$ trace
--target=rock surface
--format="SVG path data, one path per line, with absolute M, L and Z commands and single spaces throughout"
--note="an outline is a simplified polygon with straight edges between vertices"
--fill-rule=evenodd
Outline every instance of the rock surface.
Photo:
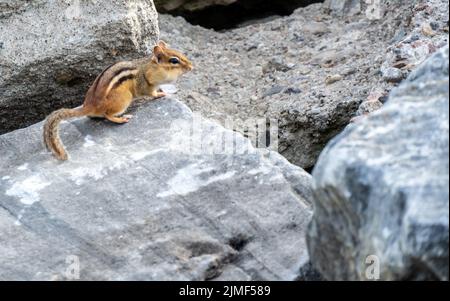
M 329 9 L 331 13 L 337 16 L 344 16 L 355 15 L 361 13 L 362 9 L 362 5 L 361 0 L 325 0 L 324 5 L 325 8 Z
M 349 127 L 329 144 L 321 155 L 313 174 L 314 180 L 315 210 L 308 234 L 309 253 L 313 264 L 327 280 L 366 280 L 366 257 L 374 254 L 378 258 L 381 280 L 449 280 L 449 274 L 449 76 L 449 50 L 447 46 L 412 73 L 407 81 L 393 91 L 385 107 L 367 118 Z
M 76 1 L 45 1 L 41 0 L 23 1 L 0 0 L 0 134 L 22 127 L 27 126 L 44 119 L 48 113 L 57 108 L 78 105 L 83 99 L 88 87 L 99 73 L 111 63 L 140 57 L 148 55 L 159 34 L 157 13 L 151 0 Z
M 81 280 L 290 280 L 298 278 L 301 266 L 308 262 L 305 238 L 305 232 L 311 216 L 311 176 L 276 153 L 253 148 L 247 139 L 218 125 L 193 114 L 186 106 L 175 100 L 164 99 L 135 106 L 134 118 L 129 124 L 122 126 L 113 125 L 105 121 L 84 119 L 62 124 L 61 134 L 71 156 L 69 162 L 59 163 L 44 150 L 41 140 L 41 123 L 0 136 L 0 229 L 0 280 L 56 280 L 73 279 L 73 263 L 79 262 Z M 223 143 L 234 148 L 234 152 L 221 147 Z
M 218 32 L 191 25 L 182 19 L 166 15 L 160 15 L 160 28 L 162 37 L 175 47 L 185 51 L 192 59 L 196 67 L 194 72 L 180 82 L 180 97 L 193 109 L 224 124 L 224 120 L 230 117 L 234 118 L 237 130 L 245 134 L 245 125 L 249 118 L 278 120 L 279 130 L 279 151 L 291 162 L 304 168 L 313 168 L 319 154 L 328 141 L 343 130 L 352 119 L 359 114 L 364 115 L 380 107 L 386 94 L 402 80 L 420 63 L 448 42 L 448 2 L 441 0 L 414 1 L 403 1 L 391 3 L 387 11 L 383 5 L 380 9 L 381 19 L 363 3 L 359 14 L 336 16 L 326 4 L 316 4 L 297 10 L 290 16 L 267 21 L 251 22 L 244 27 L 222 32 Z M 417 32 L 422 23 L 434 20 L 436 36 L 430 37 Z M 413 51 L 418 44 L 422 45 L 417 53 Z M 422 9 L 419 4 L 427 5 L 427 9 Z M 380 95 L 379 99 L 373 99 L 374 95 Z M 410 45 L 411 38 L 416 41 Z

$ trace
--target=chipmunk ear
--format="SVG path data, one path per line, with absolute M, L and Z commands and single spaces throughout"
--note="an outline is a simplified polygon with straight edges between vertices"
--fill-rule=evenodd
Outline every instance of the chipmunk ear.
M 162 40 L 161 39 L 158 43 L 158 47 L 159 46 L 164 49 L 167 49 L 169 47 L 167 43 Z
M 159 63 L 161 60 L 164 54 L 164 51 L 162 47 L 158 45 L 156 45 L 153 49 L 153 54 L 152 61 L 156 62 L 154 63 Z

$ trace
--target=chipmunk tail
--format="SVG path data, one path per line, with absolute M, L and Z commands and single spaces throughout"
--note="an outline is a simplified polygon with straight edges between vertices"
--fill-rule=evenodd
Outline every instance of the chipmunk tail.
M 84 107 L 79 107 L 72 109 L 62 109 L 55 111 L 48 116 L 45 122 L 43 132 L 44 143 L 47 149 L 51 151 L 56 158 L 62 161 L 66 161 L 68 159 L 68 155 L 61 140 L 59 136 L 59 126 L 60 122 L 66 119 L 85 116 L 86 114 Z

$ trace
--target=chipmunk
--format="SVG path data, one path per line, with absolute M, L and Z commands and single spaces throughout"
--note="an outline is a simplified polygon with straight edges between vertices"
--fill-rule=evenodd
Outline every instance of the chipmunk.
M 123 124 L 128 122 L 132 116 L 128 115 L 121 116 L 127 109 L 135 98 L 143 96 L 151 96 L 157 99 L 167 95 L 159 90 L 159 85 L 172 82 L 181 75 L 194 69 L 192 63 L 181 53 L 168 47 L 165 42 L 159 41 L 153 50 L 153 55 L 149 58 L 127 62 L 120 62 L 107 67 L 95 80 L 86 95 L 82 106 L 71 109 L 60 109 L 50 114 L 47 118 L 43 129 L 44 142 L 48 150 L 52 152 L 57 159 L 64 161 L 68 159 L 68 155 L 59 137 L 58 126 L 61 121 L 69 118 L 86 116 L 91 117 L 101 117 L 118 124 Z

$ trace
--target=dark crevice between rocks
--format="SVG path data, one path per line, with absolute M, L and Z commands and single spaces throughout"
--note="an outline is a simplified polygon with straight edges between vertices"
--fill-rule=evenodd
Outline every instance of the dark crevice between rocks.
M 307 263 L 300 268 L 299 273 L 295 280 L 296 281 L 326 281 L 324 277 L 316 270 L 310 261 L 307 262 Z
M 229 239 L 228 244 L 232 248 L 237 251 L 240 251 L 249 243 L 250 239 L 250 238 L 242 234 L 239 234 Z
M 162 6 L 157 4 L 157 8 L 159 12 L 171 14 L 175 16 L 182 16 L 190 23 L 194 25 L 199 25 L 206 28 L 221 31 L 244 26 L 252 23 L 257 20 L 266 19 L 272 19 L 273 17 L 286 16 L 291 14 L 298 8 L 307 6 L 314 3 L 321 3 L 325 0 L 279 0 L 275 1 L 259 0 L 239 0 L 229 5 L 218 5 L 210 6 L 200 10 L 191 11 L 181 8 L 169 11 L 165 10 Z
M 313 165 L 313 166 L 305 168 L 304 169 L 306 172 L 312 175 L 314 170 L 315 165 Z

